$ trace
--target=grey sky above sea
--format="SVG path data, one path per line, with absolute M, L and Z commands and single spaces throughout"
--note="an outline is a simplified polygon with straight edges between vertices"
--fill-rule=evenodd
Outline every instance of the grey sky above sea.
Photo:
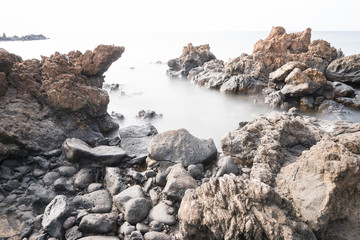
M 273 1 L 265 0 L 221 0 L 216 1 L 208 0 L 106 0 L 99 1 L 89 0 L 1 0 L 2 12 L 0 16 L 0 33 L 4 32 L 8 35 L 24 35 L 29 33 L 50 35 L 61 34 L 84 33 L 127 32 L 155 32 L 242 31 L 269 31 L 272 26 L 282 26 L 289 31 L 301 31 L 310 26 L 315 31 L 360 31 L 360 0 L 277 0 Z

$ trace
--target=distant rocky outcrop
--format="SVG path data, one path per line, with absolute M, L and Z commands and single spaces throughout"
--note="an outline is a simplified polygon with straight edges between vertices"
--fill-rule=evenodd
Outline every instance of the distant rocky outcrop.
M 35 34 L 31 34 L 20 37 L 16 36 L 16 35 L 11 37 L 7 37 L 5 33 L 4 32 L 2 37 L 0 37 L 0 41 L 27 41 L 40 40 L 44 40 L 48 39 L 48 38 L 41 34 L 37 35 Z
M 311 41 L 311 29 L 309 28 L 302 32 L 294 33 L 287 33 L 283 27 L 273 27 L 268 37 L 255 43 L 251 56 L 245 53 L 236 58 L 230 59 L 226 63 L 216 59 L 210 51 L 209 45 L 194 47 L 190 44 L 184 48 L 183 54 L 179 58 L 168 61 L 169 69 L 167 73 L 171 76 L 181 76 L 186 77 L 192 82 L 205 87 L 217 89 L 223 92 L 237 94 L 252 94 L 261 95 L 266 103 L 273 107 L 279 107 L 286 110 L 292 107 L 297 107 L 301 110 L 331 111 L 326 106 L 330 106 L 337 109 L 336 117 L 341 118 L 345 110 L 341 109 L 343 105 L 360 110 L 360 94 L 356 90 L 351 96 L 343 97 L 336 96 L 332 81 L 342 82 L 355 88 L 359 86 L 358 79 L 359 67 L 358 55 L 345 57 L 340 49 L 336 49 L 324 40 L 317 40 Z M 195 49 L 192 51 L 184 51 L 189 49 Z M 325 104 L 332 100 L 332 104 Z
M 100 45 L 93 51 L 88 51 L 83 54 L 77 50 L 66 54 L 55 53 L 49 57 L 42 57 L 42 61 L 35 59 L 23 60 L 18 56 L 8 53 L 5 49 L 0 49 L 0 83 L 2 87 L 0 93 L 0 110 L 1 114 L 0 123 L 0 160 L 11 156 L 24 156 L 31 152 L 45 152 L 60 147 L 67 137 L 77 137 L 92 145 L 106 133 L 118 127 L 111 119 L 107 112 L 107 106 L 109 102 L 109 97 L 107 92 L 101 89 L 104 78 L 103 73 L 110 67 L 111 63 L 117 60 L 125 50 L 121 47 Z

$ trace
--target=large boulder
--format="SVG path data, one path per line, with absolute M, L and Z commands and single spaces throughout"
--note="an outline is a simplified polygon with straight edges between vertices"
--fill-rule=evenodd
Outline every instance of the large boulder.
M 258 181 L 253 181 L 236 177 L 233 175 L 225 175 L 224 177 L 214 178 L 195 189 L 188 190 L 182 200 L 178 214 L 180 221 L 180 231 L 184 239 L 197 239 L 201 240 L 224 239 L 228 240 L 233 239 L 304 239 L 316 239 L 309 227 L 294 215 L 291 211 L 291 207 L 283 202 L 281 196 L 274 191 L 271 187 Z
M 353 226 L 357 224 L 360 206 L 359 196 L 353 189 L 360 189 L 360 185 L 357 180 L 360 176 L 359 163 L 360 165 L 360 141 L 359 143 L 360 132 L 341 134 L 331 139 L 325 139 L 321 141 L 300 156 L 295 163 L 289 165 L 281 169 L 276 181 L 277 187 L 292 203 L 301 219 L 308 224 L 320 239 L 355 239 L 360 236 L 357 232 L 352 231 Z
M 108 94 L 100 88 L 104 79 L 103 73 L 108 69 L 112 62 L 117 60 L 125 49 L 121 47 L 100 45 L 93 52 L 89 51 L 86 55 L 78 51 L 65 54 L 56 53 L 48 57 L 42 57 L 42 61 L 35 59 L 23 61 L 20 57 L 1 49 L 0 54 L 0 85 L 8 88 L 1 88 L 0 95 L 3 95 L 0 104 L 2 118 L 0 120 L 0 149 L 3 154 L 1 158 L 11 156 L 26 155 L 33 152 L 48 151 L 60 147 L 63 141 L 68 137 L 77 137 L 91 144 L 102 138 L 104 134 L 117 128 L 117 124 L 113 122 L 107 112 Z
M 321 122 L 313 118 L 298 116 L 294 110 L 287 113 L 274 112 L 266 115 L 262 115 L 245 125 L 240 127 L 236 130 L 228 132 L 222 140 L 222 149 L 225 155 L 232 157 L 237 164 L 241 164 L 252 167 L 251 175 L 251 179 L 257 179 L 266 183 L 271 183 L 285 161 L 291 162 L 294 158 L 304 150 L 308 149 L 319 141 L 326 132 L 320 126 Z
M 352 84 L 359 84 L 360 82 L 360 54 L 357 54 L 336 59 L 330 63 L 326 70 L 326 76 L 328 80 L 342 82 Z
M 157 161 L 165 161 L 173 163 L 173 164 L 180 163 L 185 167 L 193 165 L 215 159 L 217 155 L 217 150 L 215 145 L 212 139 L 206 140 L 199 139 L 190 134 L 186 129 L 181 129 L 177 130 L 172 130 L 168 131 L 158 134 L 152 138 L 149 145 L 148 150 L 149 157 Z
M 92 148 L 87 144 L 79 139 L 73 138 L 69 138 L 63 143 L 62 148 L 63 155 L 65 159 L 71 162 L 83 164 L 85 165 L 91 163 L 95 163 L 112 166 L 113 165 L 118 165 L 129 160 L 129 157 L 123 149 L 119 147 L 115 146 L 100 146 Z

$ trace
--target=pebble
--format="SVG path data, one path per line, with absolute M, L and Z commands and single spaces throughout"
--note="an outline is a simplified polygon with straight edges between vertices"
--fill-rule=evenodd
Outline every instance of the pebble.
M 136 229 L 138 230 L 143 234 L 144 234 L 150 230 L 150 227 L 148 225 L 141 223 L 137 223 L 136 225 Z
M 89 193 L 94 192 L 98 190 L 102 189 L 102 184 L 100 183 L 91 183 L 88 187 L 87 192 Z
M 52 185 L 55 181 L 57 179 L 61 176 L 60 175 L 58 172 L 48 172 L 48 173 L 44 175 L 43 180 L 44 184 L 47 186 L 48 186 Z
M 159 172 L 156 176 L 156 184 L 159 186 L 163 187 L 165 186 L 167 181 L 166 179 L 167 175 L 165 173 L 161 172 Z
M 63 228 L 66 230 L 74 226 L 76 222 L 76 217 L 72 216 L 70 217 L 69 217 L 65 220 L 63 224 Z
M 43 169 L 35 168 L 33 171 L 33 176 L 37 178 L 38 177 L 42 176 L 46 173 L 45 172 Z

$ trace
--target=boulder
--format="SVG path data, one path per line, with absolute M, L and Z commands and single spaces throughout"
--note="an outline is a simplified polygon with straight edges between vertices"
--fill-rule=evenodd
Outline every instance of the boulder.
M 359 84 L 360 80 L 360 54 L 357 54 L 336 59 L 330 63 L 326 70 L 326 78 L 332 81 L 342 82 L 350 84 Z
M 164 188 L 163 192 L 170 198 L 172 198 L 176 200 L 181 200 L 184 194 L 187 189 L 192 189 L 198 187 L 196 180 L 192 178 L 190 174 L 183 168 L 181 164 L 177 164 L 170 168 L 172 169 L 171 170 L 167 176 L 167 182 Z
M 63 239 L 63 229 L 62 225 L 63 221 L 67 218 L 69 213 L 70 213 L 70 208 L 67 197 L 63 195 L 57 195 L 46 207 L 43 216 L 42 224 L 42 228 L 51 236 L 59 239 Z
M 119 211 L 124 213 L 124 217 L 126 221 L 127 221 L 131 224 L 135 224 L 139 222 L 147 216 L 151 207 L 151 204 L 149 199 L 145 197 L 145 195 L 142 189 L 139 185 L 134 185 L 114 196 L 113 200 L 115 205 L 119 210 Z
M 120 128 L 119 131 L 119 135 L 121 139 L 121 146 L 125 151 L 137 156 L 137 157 L 146 156 L 147 154 L 147 150 L 150 140 L 158 133 L 155 127 L 149 123 L 146 124 L 141 126 L 129 126 L 124 128 Z
M 206 140 L 199 139 L 190 134 L 186 129 L 181 129 L 175 130 L 168 131 L 158 134 L 151 140 L 149 145 L 148 150 L 149 157 L 157 161 L 165 161 L 173 163 L 173 164 L 180 163 L 185 167 L 189 166 L 188 165 L 201 163 L 215 159 L 217 155 L 217 150 L 215 145 L 212 139 Z
M 108 213 L 111 211 L 112 207 L 112 198 L 108 191 L 106 190 L 98 190 L 87 194 L 75 196 L 73 200 L 72 199 L 72 204 L 77 208 L 81 208 L 85 209 L 89 212 L 96 213 Z
M 89 214 L 83 217 L 79 225 L 79 230 L 83 232 L 89 233 L 102 234 L 112 233 L 115 232 L 117 219 L 117 215 L 113 213 L 108 213 L 110 214 Z
M 178 215 L 180 222 L 180 231 L 184 239 L 197 239 L 201 240 L 224 239 L 228 240 L 235 239 L 317 239 L 309 227 L 294 215 L 291 211 L 291 206 L 286 205 L 282 200 L 281 196 L 274 191 L 271 187 L 263 183 L 240 178 L 233 175 L 225 175 L 224 177 L 214 178 L 195 189 L 188 190 L 182 200 L 179 210 Z
M 129 157 L 123 149 L 119 147 L 115 146 L 100 146 L 92 148 L 87 144 L 79 139 L 73 138 L 69 138 L 63 143 L 62 148 L 63 155 L 65 159 L 71 162 L 87 165 L 90 163 L 95 163 L 105 165 L 118 165 L 127 161 Z
M 326 78 L 324 77 L 322 73 L 315 69 L 308 69 L 303 72 L 298 68 L 296 68 L 285 78 L 285 86 L 280 90 L 282 94 L 286 95 L 290 95 L 292 97 L 307 95 L 313 94 L 319 89 L 325 86 L 327 82 Z
M 360 237 L 351 229 L 357 221 L 360 205 L 358 195 L 350 189 L 358 189 L 360 186 L 357 180 L 360 173 L 359 169 L 360 157 L 359 153 L 360 145 L 359 139 L 360 133 L 357 128 L 356 132 L 350 132 L 341 134 L 330 139 L 325 139 L 319 142 L 308 150 L 303 152 L 296 162 L 282 168 L 277 178 L 276 182 L 277 187 L 291 202 L 295 208 L 298 215 L 314 232 L 319 239 L 352 239 Z
M 250 175 L 251 179 L 257 179 L 266 183 L 271 183 L 284 162 L 285 161 L 291 161 L 298 154 L 305 149 L 308 149 L 319 141 L 326 132 L 319 126 L 321 122 L 313 118 L 299 116 L 292 110 L 287 113 L 283 113 L 273 112 L 267 115 L 262 115 L 250 122 L 234 131 L 228 132 L 222 140 L 222 149 L 225 155 L 233 158 L 235 163 L 253 167 Z

